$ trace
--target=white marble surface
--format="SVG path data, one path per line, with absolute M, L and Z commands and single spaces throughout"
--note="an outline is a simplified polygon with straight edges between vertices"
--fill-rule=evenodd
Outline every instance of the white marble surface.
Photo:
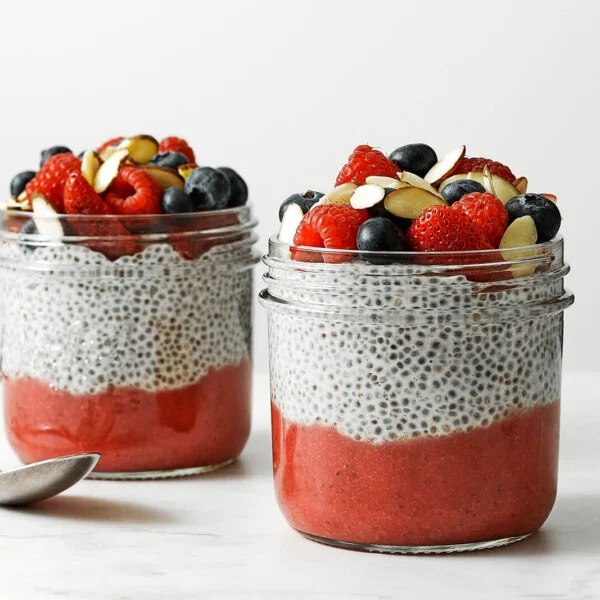
M 584 600 L 600 598 L 600 376 L 578 374 L 564 377 L 560 490 L 555 510 L 540 533 L 526 541 L 502 549 L 464 555 L 417 557 L 362 554 L 325 547 L 303 539 L 286 525 L 276 506 L 272 489 L 268 417 L 268 390 L 266 376 L 256 377 L 254 431 L 242 460 L 224 471 L 198 478 L 157 482 L 124 482 L 84 481 L 62 496 L 27 509 L 0 509 L 0 599 L 41 598 L 157 599 L 170 598 L 236 599 L 249 600 L 307 598 L 313 600 L 370 600 L 435 598 L 469 600 L 549 599 Z M 4 469 L 15 461 L 3 440 L 1 459 Z

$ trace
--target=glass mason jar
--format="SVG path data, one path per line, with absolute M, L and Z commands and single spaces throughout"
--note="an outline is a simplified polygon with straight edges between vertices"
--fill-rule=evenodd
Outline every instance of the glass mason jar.
M 106 216 L 41 216 L 19 211 L 2 211 L 0 218 L 0 296 L 2 379 L 6 428 L 9 441 L 19 457 L 26 463 L 66 454 L 93 451 L 102 454 L 94 478 L 139 479 L 202 473 L 230 463 L 240 454 L 249 436 L 251 401 L 251 330 L 252 268 L 256 261 L 254 221 L 249 206 L 219 211 L 178 215 L 128 217 Z
M 274 477 L 279 506 L 291 526 L 312 540 L 347 548 L 401 553 L 446 552 L 494 547 L 522 539 L 539 529 L 551 511 L 556 496 L 563 322 L 563 310 L 573 302 L 573 295 L 564 291 L 563 280 L 569 269 L 563 261 L 563 238 L 524 249 L 422 254 L 406 252 L 388 254 L 294 248 L 302 262 L 290 259 L 290 247 L 272 238 L 264 261 L 268 267 L 260 302 L 268 308 Z

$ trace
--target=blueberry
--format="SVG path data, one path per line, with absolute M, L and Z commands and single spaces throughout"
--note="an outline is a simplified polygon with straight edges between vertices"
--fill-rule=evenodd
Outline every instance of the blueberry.
M 24 191 L 26 184 L 34 178 L 37 172 L 31 171 L 24 171 L 14 176 L 10 184 L 10 193 L 12 197 L 16 198 Z
M 486 191 L 484 186 L 480 183 L 474 180 L 462 179 L 450 183 L 443 188 L 441 194 L 448 204 L 452 204 L 460 199 L 465 195 L 474 192 L 479 192 L 483 193 Z
M 40 167 L 42 167 L 47 160 L 51 157 L 58 154 L 67 153 L 73 153 L 68 147 L 64 146 L 54 146 L 44 150 L 41 152 Z
M 227 167 L 218 167 L 217 170 L 227 177 L 230 187 L 230 196 L 228 204 L 229 208 L 237 207 L 245 205 L 248 199 L 248 189 L 247 185 L 240 175 L 233 169 L 228 167 Z
M 399 167 L 399 170 L 406 170 L 423 178 L 431 168 L 438 160 L 436 153 L 430 146 L 420 143 L 415 144 L 411 144 L 400 147 L 395 150 L 389 155 L 389 159 Z
M 505 207 L 509 215 L 509 223 L 520 217 L 528 215 L 534 220 L 538 235 L 538 242 L 545 242 L 551 240 L 558 233 L 561 222 L 561 215 L 559 210 L 555 203 L 541 195 L 532 193 L 528 193 L 511 198 L 506 204 Z
M 279 220 L 281 221 L 286 208 L 293 203 L 297 204 L 302 210 L 305 215 L 312 207 L 325 194 L 311 190 L 307 190 L 304 194 L 295 193 L 290 196 L 281 204 L 279 211 Z
M 149 163 L 157 166 L 169 168 L 176 170 L 180 166 L 190 162 L 186 156 L 178 152 L 171 151 L 167 152 L 161 152 L 156 154 L 150 159 Z
M 169 187 L 164 192 L 161 201 L 163 212 L 168 214 L 179 213 L 186 213 L 194 211 L 194 204 L 186 192 L 182 189 L 175 187 Z
M 370 251 L 390 252 L 395 251 L 401 251 L 406 249 L 406 239 L 402 230 L 394 223 L 389 219 L 378 217 L 368 219 L 362 224 L 357 232 L 356 243 L 359 250 Z
M 230 186 L 227 177 L 221 172 L 209 167 L 198 167 L 192 171 L 186 180 L 184 189 L 191 199 L 194 205 L 195 210 L 201 211 L 222 209 L 226 207 L 230 196 Z

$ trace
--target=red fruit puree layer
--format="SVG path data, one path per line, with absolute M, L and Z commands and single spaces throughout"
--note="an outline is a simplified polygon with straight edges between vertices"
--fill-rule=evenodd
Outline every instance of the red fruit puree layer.
M 542 525 L 550 512 L 556 496 L 559 429 L 559 406 L 558 402 L 519 411 L 488 426 L 438 437 L 428 436 L 375 444 L 353 440 L 340 434 L 335 428 L 318 425 L 298 425 L 285 420 L 276 406 L 272 404 L 273 450 L 275 486 L 280 506 L 289 523 L 299 531 L 339 541 L 395 545 L 428 545 L 455 544 L 498 539 L 532 533 Z
M 10 443 L 20 458 L 27 463 L 65 454 L 94 451 L 103 454 L 96 471 L 114 472 L 154 471 L 213 465 L 235 458 L 240 454 L 248 438 L 250 427 L 251 364 L 247 359 L 238 364 L 210 369 L 205 376 L 194 384 L 179 388 L 154 392 L 128 387 L 112 387 L 102 393 L 86 395 L 74 395 L 68 392 L 55 390 L 42 381 L 29 378 L 4 378 L 4 398 L 6 426 Z

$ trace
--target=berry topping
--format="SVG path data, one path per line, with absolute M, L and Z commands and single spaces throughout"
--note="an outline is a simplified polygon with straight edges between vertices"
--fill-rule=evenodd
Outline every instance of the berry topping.
M 57 213 L 64 213 L 63 192 L 63 186 L 69 174 L 75 171 L 79 172 L 81 168 L 81 161 L 71 153 L 62 153 L 50 157 L 34 178 L 27 183 L 25 188 L 30 201 L 34 193 L 44 197 L 52 206 Z
M 508 213 L 501 201 L 489 193 L 474 192 L 465 195 L 457 202 L 452 205 L 453 209 L 461 210 L 470 218 L 493 247 L 497 248 L 508 225 Z
M 398 170 L 397 166 L 380 151 L 373 148 L 367 145 L 359 145 L 355 149 L 344 166 L 338 174 L 335 185 L 338 186 L 347 182 L 352 182 L 357 185 L 361 185 L 365 183 L 366 177 L 373 175 L 390 177 L 395 178 Z
M 462 174 L 472 172 L 482 172 L 486 166 L 489 168 L 490 173 L 497 175 L 502 178 L 511 183 L 515 182 L 515 177 L 510 168 L 498 162 L 485 158 L 469 158 L 463 157 L 454 170 L 452 174 Z
M 176 170 L 181 166 L 189 163 L 188 157 L 181 153 L 173 151 L 166 152 L 159 152 L 152 157 L 148 163 L 157 166 L 169 168 Z
M 77 172 L 73 172 L 68 177 L 64 186 L 64 209 L 66 214 L 95 215 L 107 215 L 111 212 L 109 208 L 99 195 L 90 185 L 82 174 Z
M 356 238 L 359 228 L 369 217 L 368 211 L 354 209 L 348 205 L 317 205 L 306 214 L 298 227 L 293 241 L 295 246 L 309 246 L 317 248 L 347 249 L 352 250 L 357 249 Z M 339 257 L 326 255 L 324 260 L 334 262 L 341 262 Z M 296 260 L 301 260 L 296 252 L 293 256 Z
M 301 209 L 303 214 L 305 214 L 323 197 L 322 193 L 311 190 L 307 190 L 303 195 L 298 193 L 290 195 L 281 205 L 279 209 L 279 220 L 282 221 L 286 209 L 292 204 L 298 205 Z
M 441 194 L 444 199 L 448 204 L 452 204 L 458 201 L 465 195 L 474 192 L 486 192 L 485 187 L 480 182 L 473 180 L 461 179 L 448 184 L 442 189 Z
M 191 173 L 185 181 L 184 187 L 185 191 L 190 197 L 194 204 L 195 209 L 201 211 L 221 209 L 226 208 L 230 195 L 230 185 L 226 176 L 221 172 L 215 169 L 208 167 L 198 167 Z
M 117 176 L 111 184 L 105 195 L 105 202 L 111 208 L 111 212 L 124 215 L 157 214 L 161 212 L 162 189 L 152 176 L 141 169 L 129 166 L 122 166 Z
M 533 219 L 537 232 L 539 242 L 545 242 L 551 240 L 558 232 L 561 222 L 561 214 L 555 202 L 539 194 L 529 193 L 517 196 L 508 201 L 505 206 L 511 223 L 520 217 L 529 216 Z
M 408 171 L 423 178 L 438 160 L 436 153 L 429 145 L 419 143 L 402 146 L 393 151 L 389 156 L 390 160 L 397 166 L 397 170 L 404 171 Z
M 10 193 L 13 198 L 17 198 L 25 189 L 26 184 L 30 181 L 36 176 L 36 172 L 32 171 L 24 171 L 14 176 L 10 184 Z
M 357 233 L 356 242 L 358 250 L 371 251 L 382 251 L 386 252 L 407 250 L 407 244 L 404 232 L 394 223 L 390 220 L 385 218 L 375 217 L 377 218 L 370 218 L 361 225 Z
M 161 139 L 158 148 L 158 153 L 169 152 L 178 152 L 186 156 L 188 160 L 187 162 L 195 162 L 195 157 L 194 152 L 184 139 L 173 136 Z
M 64 146 L 54 146 L 49 148 L 42 151 L 40 157 L 40 167 L 43 167 L 47 160 L 51 157 L 59 154 L 70 153 L 72 154 L 72 151 L 68 147 Z
M 164 191 L 161 202 L 163 212 L 171 214 L 174 213 L 186 213 L 194 211 L 194 206 L 192 201 L 188 195 L 186 194 L 184 190 L 176 187 L 169 187 Z
M 425 209 L 417 219 L 413 221 L 407 232 L 408 241 L 412 250 L 423 252 L 461 251 L 490 249 L 491 246 L 479 229 L 467 215 L 460 210 L 456 210 L 452 207 L 435 205 Z
M 242 177 L 233 169 L 229 167 L 218 167 L 217 171 L 221 172 L 228 180 L 230 188 L 230 197 L 227 206 L 230 208 L 237 207 L 245 205 L 248 199 L 248 188 Z
M 97 148 L 97 153 L 100 154 L 105 150 L 110 147 L 117 146 L 122 140 L 123 142 L 124 137 L 120 136 L 108 140 L 106 141 Z

